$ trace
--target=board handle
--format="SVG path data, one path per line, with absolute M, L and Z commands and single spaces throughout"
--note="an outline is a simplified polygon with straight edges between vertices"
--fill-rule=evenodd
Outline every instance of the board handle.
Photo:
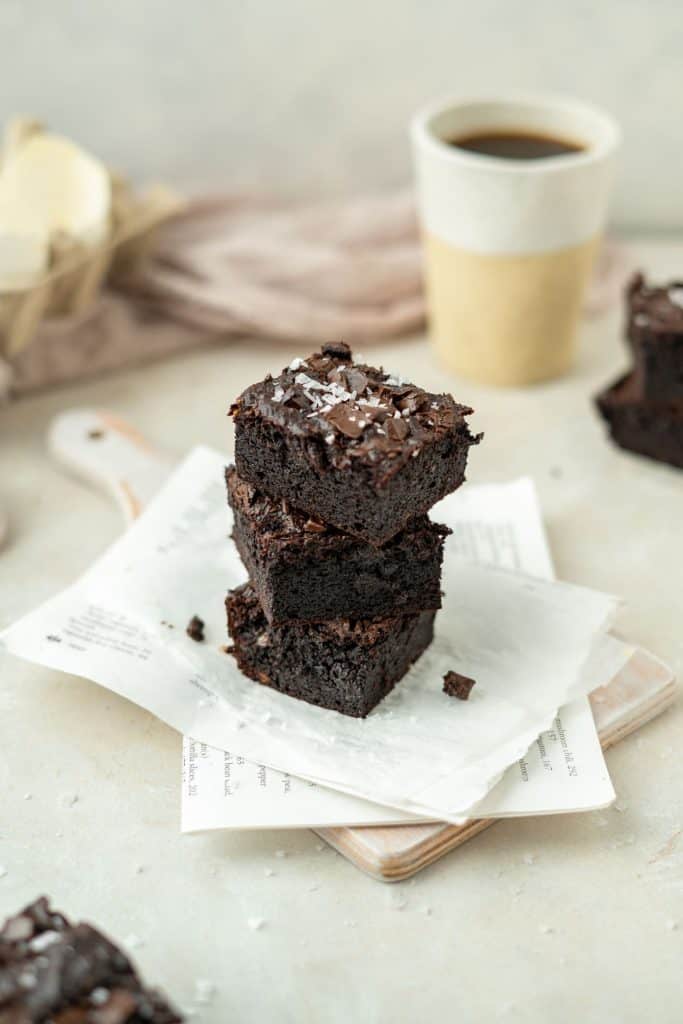
M 49 427 L 47 441 L 49 451 L 66 469 L 105 490 L 114 497 L 128 524 L 135 519 L 166 480 L 176 460 L 157 449 L 133 427 L 112 413 L 103 410 L 73 409 L 56 416 Z

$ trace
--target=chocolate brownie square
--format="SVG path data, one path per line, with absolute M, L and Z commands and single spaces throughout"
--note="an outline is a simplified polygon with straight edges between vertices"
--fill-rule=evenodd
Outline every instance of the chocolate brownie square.
M 628 321 L 626 334 L 634 355 L 635 386 L 641 398 L 656 400 L 683 399 L 683 282 L 672 282 L 666 286 L 656 287 L 647 285 L 642 273 L 632 279 L 627 291 Z
M 601 414 L 608 424 L 612 439 L 623 448 L 683 469 L 683 401 L 648 401 L 641 398 L 635 373 L 621 378 L 597 397 L 596 404 Z
M 426 512 L 435 502 L 463 483 L 469 448 L 481 439 L 471 434 L 465 419 L 473 410 L 455 402 L 449 394 L 433 394 L 379 369 L 354 361 L 349 346 L 332 343 L 305 360 L 296 359 L 276 378 L 269 377 L 245 390 L 229 410 L 235 421 L 235 461 L 240 476 L 273 499 L 284 499 L 300 511 L 379 547 L 404 529 L 411 519 Z
M 432 523 L 426 515 L 413 519 L 404 530 L 382 548 L 378 548 L 299 513 L 286 503 L 269 498 L 240 477 L 233 465 L 225 470 L 229 501 L 234 515 L 233 538 L 269 623 L 279 625 L 291 621 L 323 621 L 338 618 L 361 618 L 389 616 L 438 609 L 441 605 L 440 579 L 444 539 L 450 532 L 447 527 Z
M 0 1021 L 10 1024 L 36 1024 L 43 1021 L 60 1024 L 180 1024 L 183 1019 L 159 992 L 144 986 L 131 962 L 120 949 L 91 925 L 84 923 L 72 924 L 60 913 L 53 911 L 44 896 L 6 920 L 0 932 Z
M 354 717 L 365 717 L 391 690 L 429 645 L 433 637 L 434 610 L 416 614 L 367 620 L 340 619 L 323 623 L 300 623 L 279 627 L 270 626 L 251 585 L 246 584 L 228 594 L 226 601 L 228 624 L 232 645 L 228 650 L 235 658 L 241 671 L 250 678 L 290 696 Z

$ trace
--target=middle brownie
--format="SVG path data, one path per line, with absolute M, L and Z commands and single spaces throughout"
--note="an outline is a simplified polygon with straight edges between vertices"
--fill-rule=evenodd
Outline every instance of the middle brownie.
M 261 494 L 239 476 L 232 465 L 225 470 L 229 502 L 234 514 L 233 538 L 269 623 L 276 626 L 291 621 L 321 622 L 339 618 L 357 619 L 408 614 L 441 608 L 440 580 L 444 540 L 451 530 L 422 516 L 413 519 L 404 530 L 380 549 L 299 513 L 285 504 Z

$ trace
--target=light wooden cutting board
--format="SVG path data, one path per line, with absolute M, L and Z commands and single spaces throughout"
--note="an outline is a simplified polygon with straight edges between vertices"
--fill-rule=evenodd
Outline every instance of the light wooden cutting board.
M 73 410 L 58 416 L 51 426 L 48 441 L 51 453 L 69 469 L 107 489 L 119 505 L 127 522 L 133 521 L 164 482 L 174 464 L 174 459 L 160 452 L 132 427 L 111 413 L 92 410 Z M 484 819 L 457 826 L 444 823 L 319 829 L 318 834 L 363 871 L 382 881 L 402 881 L 495 823 L 495 819 Z M 607 749 L 636 730 L 671 705 L 675 698 L 675 679 L 670 669 L 645 650 L 638 648 L 625 667 L 609 686 L 593 691 L 591 704 L 603 749 Z

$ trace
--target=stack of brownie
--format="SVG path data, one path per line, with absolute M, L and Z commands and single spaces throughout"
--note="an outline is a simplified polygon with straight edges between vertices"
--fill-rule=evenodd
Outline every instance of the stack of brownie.
M 431 522 L 426 513 L 432 505 L 463 482 L 469 447 L 481 439 L 471 435 L 465 419 L 473 410 L 456 403 L 451 396 L 431 394 L 383 371 L 355 361 L 347 345 L 336 343 L 247 389 L 229 410 L 235 422 L 235 465 L 226 471 L 228 495 L 234 516 L 233 538 L 251 580 L 229 594 L 226 603 L 232 653 L 244 675 L 294 697 L 352 716 L 364 717 L 394 686 L 432 641 L 434 616 L 441 603 L 440 577 L 446 528 Z
M 612 438 L 621 447 L 679 467 L 683 468 L 683 282 L 675 282 L 659 287 L 648 286 L 643 276 L 638 273 L 627 288 L 626 338 L 634 360 L 633 369 L 597 397 L 598 409 L 608 424 Z

